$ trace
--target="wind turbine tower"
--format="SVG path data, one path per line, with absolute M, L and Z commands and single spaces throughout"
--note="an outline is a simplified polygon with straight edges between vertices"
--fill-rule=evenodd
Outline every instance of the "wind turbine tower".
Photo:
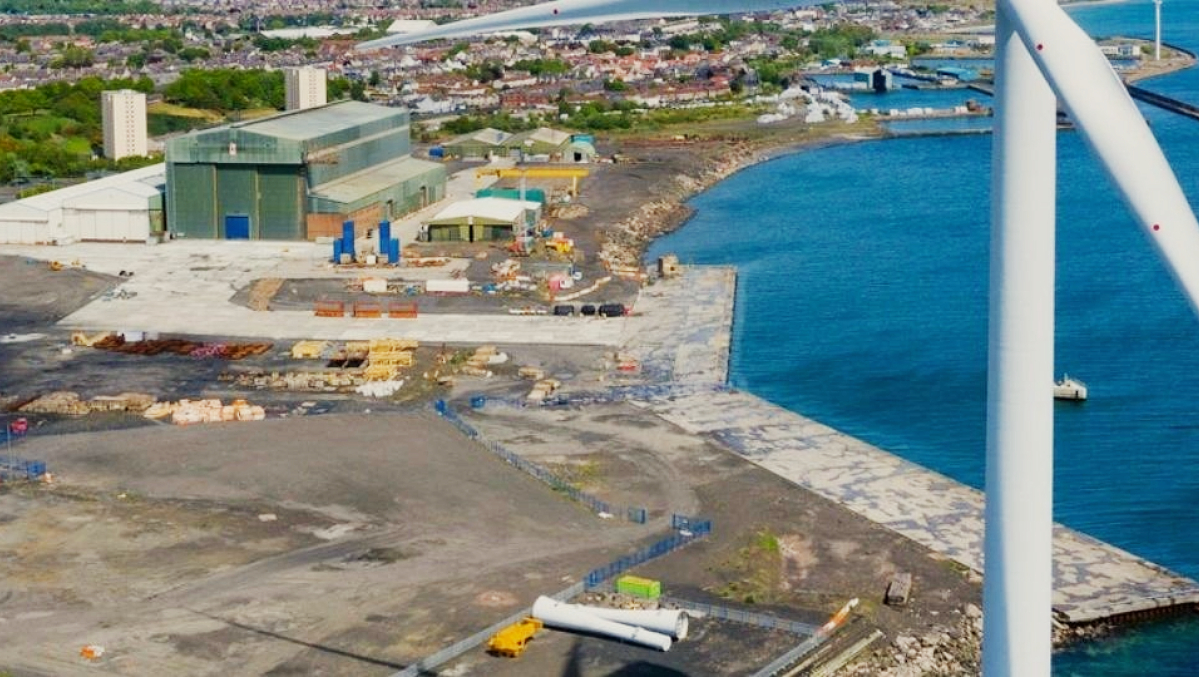
M 1162 0 L 1154 0 L 1155 10 L 1155 43 L 1154 60 L 1160 60 L 1161 56 L 1161 10 Z

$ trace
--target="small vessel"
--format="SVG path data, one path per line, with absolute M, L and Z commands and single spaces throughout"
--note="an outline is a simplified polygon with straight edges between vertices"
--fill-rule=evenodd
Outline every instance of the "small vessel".
M 1054 383 L 1053 394 L 1055 399 L 1082 401 L 1087 399 L 1087 388 L 1086 384 L 1079 380 L 1071 377 L 1067 374 L 1063 374 L 1063 377 Z

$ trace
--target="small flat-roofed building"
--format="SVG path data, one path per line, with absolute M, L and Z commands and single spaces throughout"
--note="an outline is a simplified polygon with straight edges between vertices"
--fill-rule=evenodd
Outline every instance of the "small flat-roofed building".
M 468 242 L 494 241 L 511 239 L 518 234 L 540 222 L 542 205 L 538 202 L 514 200 L 497 197 L 484 197 L 452 203 L 425 223 L 428 241 L 439 242 L 461 241 Z
M 309 239 L 339 235 L 342 221 L 353 220 L 361 233 L 383 220 L 396 218 L 445 198 L 446 170 L 440 165 L 411 157 L 408 111 L 354 101 L 349 101 L 191 133 L 167 142 L 167 223 L 177 237 L 232 239 Z

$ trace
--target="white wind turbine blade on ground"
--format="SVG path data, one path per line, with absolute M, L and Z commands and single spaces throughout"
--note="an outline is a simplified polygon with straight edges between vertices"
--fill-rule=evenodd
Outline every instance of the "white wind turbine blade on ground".
M 390 46 L 411 44 L 439 38 L 454 38 L 531 28 L 602 22 L 684 16 L 715 15 L 777 10 L 820 4 L 819 0 L 557 0 L 442 25 L 428 30 L 382 38 L 359 44 L 355 49 L 366 50 Z

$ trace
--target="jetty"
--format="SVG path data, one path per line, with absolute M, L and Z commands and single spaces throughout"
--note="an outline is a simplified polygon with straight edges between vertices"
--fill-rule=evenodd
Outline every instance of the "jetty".
M 681 278 L 662 281 L 643 289 L 636 306 L 640 315 L 629 319 L 624 350 L 638 356 L 648 374 L 681 387 L 661 390 L 633 402 L 693 434 L 700 435 L 774 473 L 918 543 L 937 554 L 981 575 L 983 571 L 984 493 L 811 419 L 777 406 L 748 393 L 710 387 L 726 382 L 736 273 L 728 267 L 684 267 Z M 1135 555 L 1059 524 L 1054 528 L 1054 616 L 1059 622 L 1072 625 L 1119 620 L 1172 609 L 1199 605 L 1199 583 Z
M 1125 81 L 1124 84 L 1128 92 L 1133 99 L 1149 104 L 1167 111 L 1193 119 L 1199 120 L 1199 107 L 1177 99 L 1151 91 Z M 970 83 L 969 89 L 992 96 L 994 95 L 994 85 L 979 83 Z
M 1132 98 L 1179 115 L 1199 120 L 1199 108 L 1193 105 L 1174 98 L 1153 92 L 1129 83 L 1125 83 L 1126 88 Z

